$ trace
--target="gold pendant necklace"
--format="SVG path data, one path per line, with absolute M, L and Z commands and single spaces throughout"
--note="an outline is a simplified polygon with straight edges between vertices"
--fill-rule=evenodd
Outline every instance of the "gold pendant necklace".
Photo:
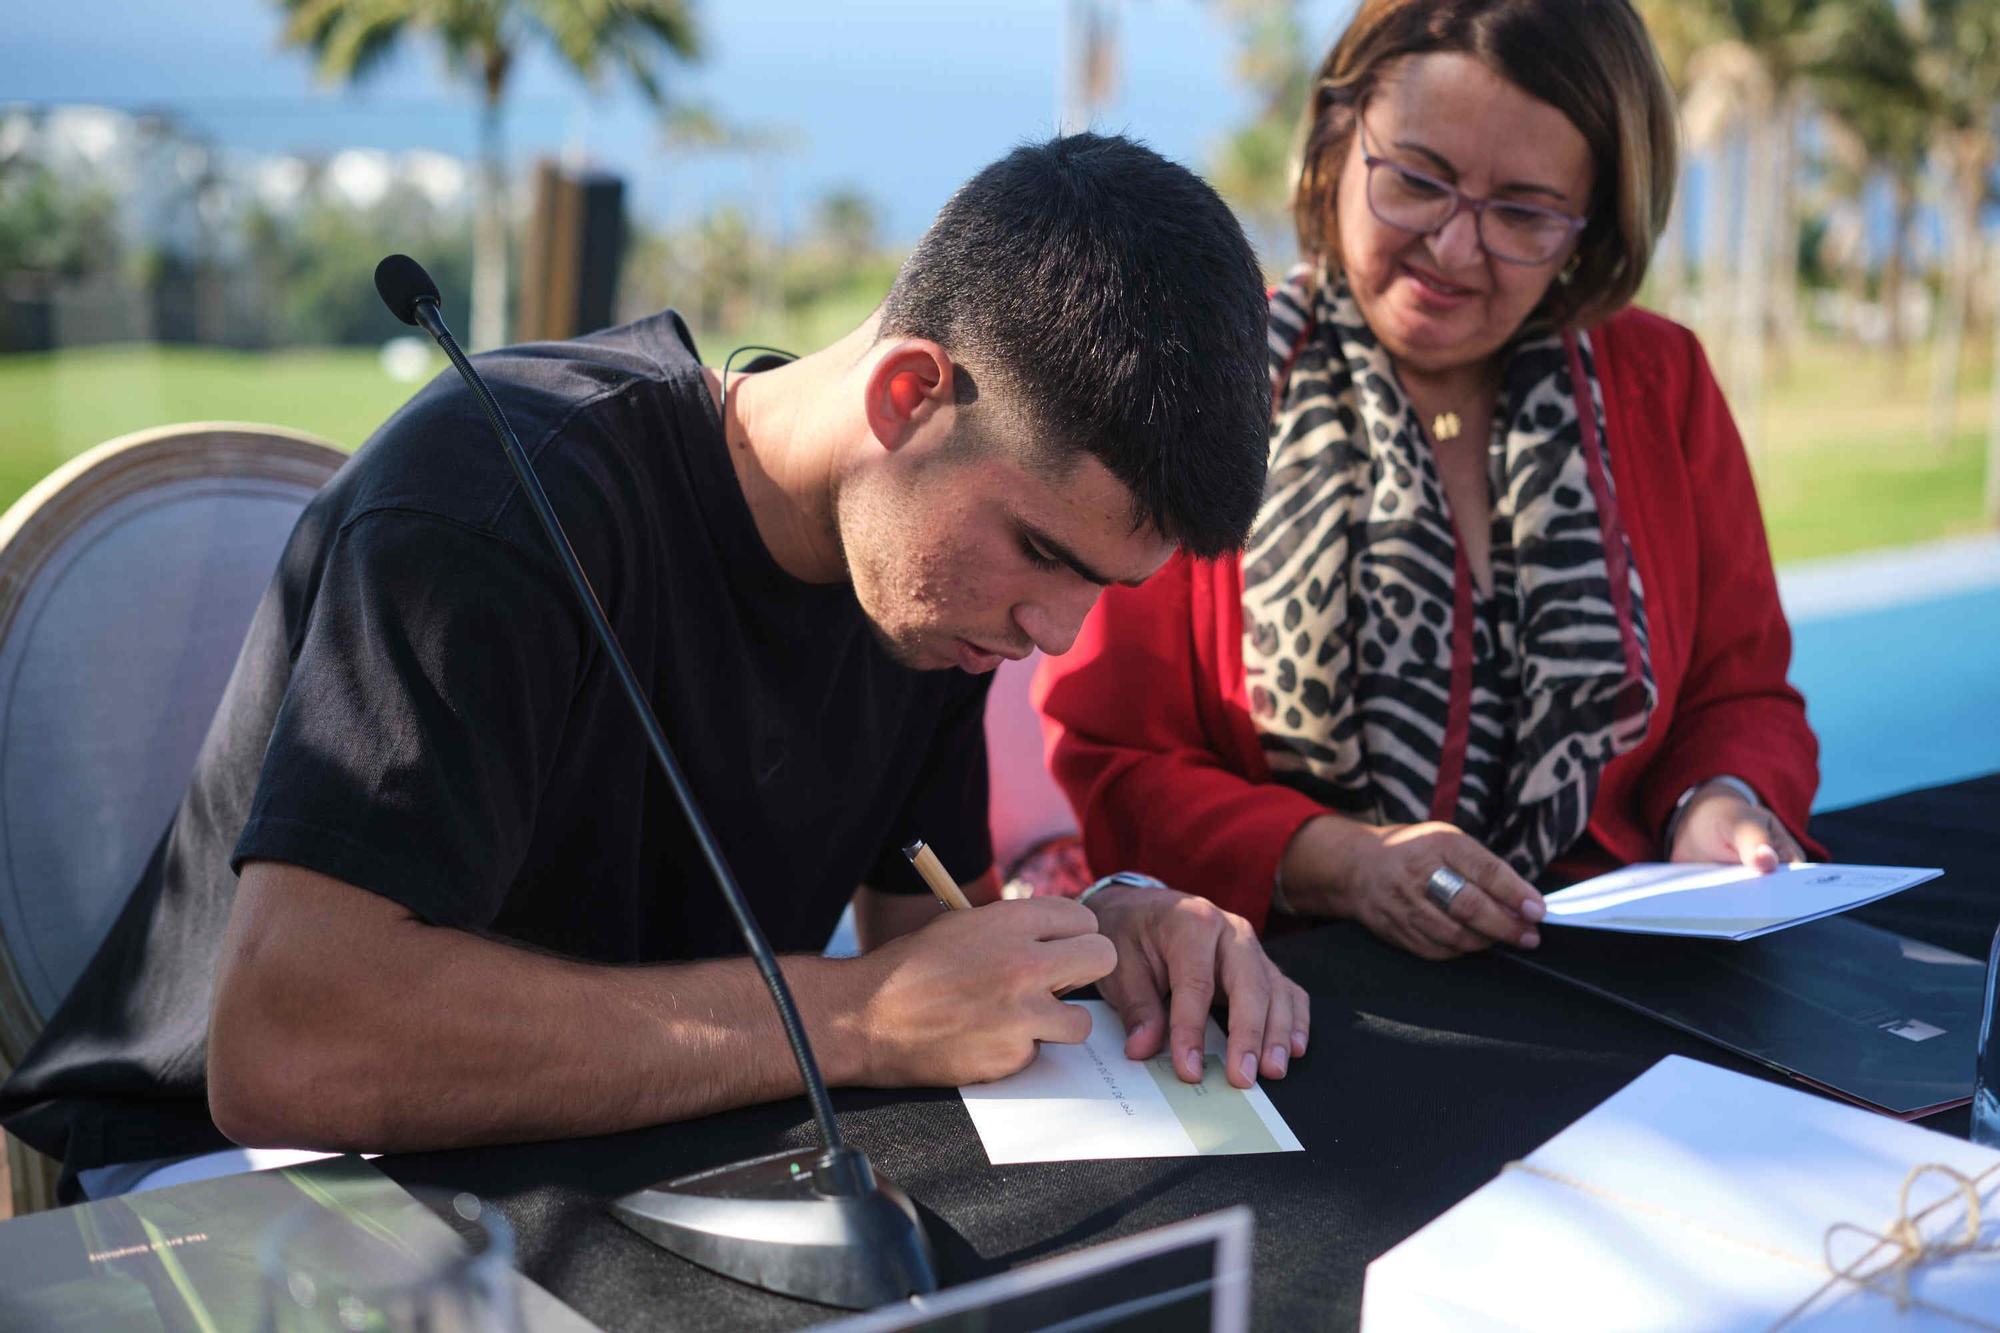
M 1436 416 L 1430 424 L 1434 440 L 1441 442 L 1452 440 L 1460 435 L 1462 427 L 1459 415 L 1455 412 L 1447 411 Z

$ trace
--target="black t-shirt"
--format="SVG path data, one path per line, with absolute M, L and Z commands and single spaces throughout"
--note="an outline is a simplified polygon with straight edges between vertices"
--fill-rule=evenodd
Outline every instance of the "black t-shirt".
M 317 870 L 401 903 L 426 920 L 607 964 L 739 955 L 743 944 L 609 667 L 471 394 L 450 371 L 394 415 L 305 510 L 255 617 L 180 810 L 105 943 L 0 1096 L 8 1130 L 77 1168 L 227 1147 L 206 1112 L 205 1048 L 216 955 L 244 861 L 269 858 Z M 538 470 L 724 851 L 775 949 L 820 950 L 856 886 L 922 892 L 898 847 L 922 835 L 961 876 L 989 867 L 983 710 L 988 678 L 901 668 L 883 650 L 847 584 L 804 584 L 780 570 L 761 543 L 726 450 L 720 421 L 685 326 L 672 311 L 583 339 L 509 349 L 478 360 Z

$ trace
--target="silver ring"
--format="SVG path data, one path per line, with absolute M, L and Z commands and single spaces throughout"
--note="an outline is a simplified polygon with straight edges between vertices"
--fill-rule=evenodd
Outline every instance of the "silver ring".
M 1465 877 L 1449 867 L 1442 866 L 1431 873 L 1425 883 L 1425 893 L 1438 908 L 1447 912 L 1456 898 L 1469 884 Z

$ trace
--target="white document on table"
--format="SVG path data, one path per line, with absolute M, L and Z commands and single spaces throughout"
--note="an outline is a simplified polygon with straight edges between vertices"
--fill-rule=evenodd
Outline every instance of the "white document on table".
M 1043 1043 L 1035 1060 L 1023 1071 L 995 1082 L 961 1087 L 961 1096 L 992 1164 L 1301 1151 L 1301 1146 L 1260 1085 L 1242 1091 L 1230 1085 L 1221 1069 L 1226 1039 L 1212 1018 L 1207 1025 L 1204 1078 L 1200 1084 L 1185 1084 L 1173 1070 L 1168 1050 L 1149 1062 L 1131 1060 L 1124 1055 L 1125 1029 L 1113 1008 L 1104 1001 L 1080 1001 L 1094 1019 L 1090 1035 L 1081 1045 Z
M 1940 869 L 1799 862 L 1764 875 L 1749 866 L 1689 863 L 1637 863 L 1546 895 L 1546 924 L 1633 933 L 1740 941 L 1846 911 L 1940 876 Z
M 1368 1267 L 1363 1296 L 1362 1333 L 1527 1330 L 1537 1333 L 1762 1333 L 1796 1310 L 1799 1333 L 1853 1333 L 1891 1328 L 1903 1333 L 1943 1333 L 1991 1325 L 1938 1314 L 1939 1309 L 1990 1321 L 2000 1305 L 2000 1152 L 1807 1093 L 1672 1055 Z M 1893 1280 L 1883 1293 L 1832 1278 L 1826 1256 L 1873 1271 L 1897 1252 L 1860 1234 L 1890 1232 L 1911 1169 L 1932 1163 L 1966 1177 L 1980 1201 L 1978 1243 L 1996 1250 L 1928 1263 L 1911 1273 L 1909 1293 L 1920 1303 L 1898 1317 Z M 1961 1237 L 1970 1216 L 1953 1177 L 1930 1170 L 1910 1184 L 1909 1209 L 1925 1242 Z

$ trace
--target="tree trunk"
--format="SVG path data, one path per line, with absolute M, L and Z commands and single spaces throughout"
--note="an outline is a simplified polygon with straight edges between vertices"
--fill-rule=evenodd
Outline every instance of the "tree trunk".
M 1687 321 L 1687 272 L 1686 217 L 1684 205 L 1684 191 L 1678 189 L 1653 259 L 1652 271 L 1655 276 L 1655 294 L 1660 310 L 1675 320 Z
M 1718 134 L 1711 149 L 1703 213 L 1698 322 L 1716 364 L 1728 366 L 1733 360 L 1729 353 L 1727 294 L 1730 288 L 1731 254 L 1729 221 L 1732 215 L 1733 180 L 1732 175 L 1734 134 Z
M 780 283 L 780 261 L 784 252 L 782 188 L 779 182 L 780 164 L 775 150 L 766 149 L 752 153 L 751 175 L 764 206 L 761 222 L 751 240 L 752 253 L 761 250 L 753 259 L 759 323 L 774 327 L 781 317 L 783 305 Z
M 500 97 L 498 91 L 489 89 L 481 110 L 479 187 L 474 219 L 471 319 L 471 348 L 481 350 L 500 346 L 506 342 L 508 273 L 506 224 L 508 214 Z
M 1737 281 L 1732 355 L 1737 371 L 1734 386 L 1734 411 L 1747 451 L 1754 463 L 1762 457 L 1767 315 L 1770 308 L 1772 231 L 1777 189 L 1772 170 L 1776 135 L 1771 116 L 1754 114 L 1748 117 Z
M 1059 91 L 1057 133 L 1066 135 L 1091 129 L 1097 110 L 1109 101 L 1117 79 L 1118 50 L 1115 14 L 1110 0 L 1070 0 L 1066 7 L 1065 54 Z
M 1996 327 L 1991 338 L 1992 380 L 1989 390 L 1989 418 L 1984 480 L 1984 497 L 1983 514 L 1989 526 L 2000 528 L 2000 313 L 1996 313 Z M 2000 312 L 2000 239 L 1990 246 L 1989 261 L 1989 289 L 1992 295 L 1996 312 Z
M 1787 377 L 1799 334 L 1799 287 L 1796 158 L 1797 125 L 1800 115 L 1798 91 L 1786 91 L 1775 103 L 1776 122 L 1771 131 L 1771 229 L 1769 241 L 1767 279 L 1769 286 L 1769 339 L 1775 358 L 1777 378 Z
M 1956 161 L 1947 181 L 1947 200 L 1943 214 L 1947 230 L 1947 261 L 1940 295 L 1941 313 L 1933 347 L 1930 441 L 1933 452 L 1940 455 L 1948 451 L 1955 428 L 1959 369 L 1970 286 L 1975 279 L 1974 257 L 1977 243 L 1977 192 L 1963 177 Z
M 1838 204 L 1829 214 L 1843 233 L 1853 238 L 1844 257 L 1839 263 L 1841 310 L 1839 336 L 1850 345 L 1863 346 L 1863 312 L 1868 302 L 1867 284 L 1869 274 L 1865 204 L 1857 193 L 1856 199 Z
M 1917 204 L 1914 178 L 1899 169 L 1894 180 L 1894 209 L 1888 249 L 1882 271 L 1881 294 L 1887 313 L 1886 333 L 1890 387 L 1900 388 L 1907 373 L 1908 335 L 1904 320 L 1906 297 L 1906 261 Z

